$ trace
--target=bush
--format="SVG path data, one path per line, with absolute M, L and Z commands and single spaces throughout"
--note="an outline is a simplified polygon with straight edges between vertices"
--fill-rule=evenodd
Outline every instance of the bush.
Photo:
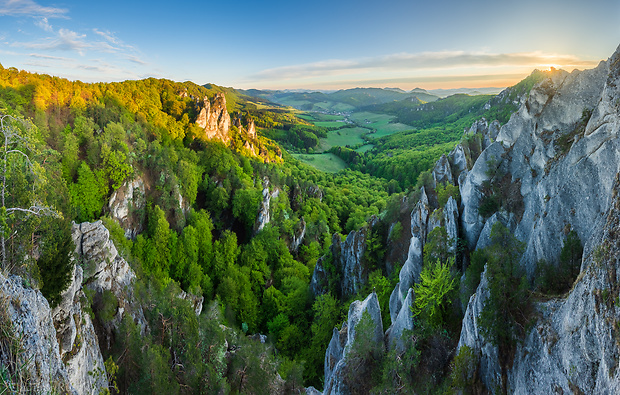
M 450 195 L 454 199 L 458 201 L 459 196 L 459 187 L 447 182 L 442 184 L 437 185 L 436 190 L 439 206 L 443 208 L 449 199 Z
M 470 256 L 470 263 L 465 272 L 464 290 L 462 296 L 462 302 L 465 306 L 467 304 L 471 296 L 477 289 L 481 279 L 481 274 L 483 273 L 485 265 L 487 261 L 485 248 L 473 252 Z
M 414 289 L 416 297 L 412 310 L 414 316 L 418 316 L 423 320 L 427 322 L 430 327 L 440 328 L 444 325 L 448 311 L 456 285 L 456 281 L 450 272 L 451 262 L 445 264 L 438 260 L 433 264 L 427 265 L 422 269 L 420 282 L 415 284 Z
M 451 364 L 450 380 L 452 388 L 463 390 L 467 393 L 472 390 L 473 386 L 474 386 L 479 363 L 479 355 L 471 348 L 465 345 L 459 349 L 458 354 L 454 358 Z
M 542 260 L 537 263 L 535 275 L 535 286 L 541 293 L 558 295 L 568 292 L 579 274 L 583 249 L 580 239 L 575 231 L 571 230 L 568 234 L 560 254 L 559 264 L 555 265 Z
M 53 308 L 61 301 L 61 293 L 68 287 L 72 280 L 73 267 L 72 254 L 75 247 L 71 235 L 71 227 L 69 221 L 62 219 L 50 219 L 44 229 L 45 236 L 42 246 L 42 251 L 37 263 L 42 282 L 41 291 Z

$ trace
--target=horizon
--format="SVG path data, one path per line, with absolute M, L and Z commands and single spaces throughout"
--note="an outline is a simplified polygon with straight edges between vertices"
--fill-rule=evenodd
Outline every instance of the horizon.
M 22 0 L 0 0 L 0 62 L 3 66 L 85 82 L 114 82 L 147 78 L 164 78 L 180 82 L 191 81 L 199 85 L 212 84 L 240 89 L 321 91 L 346 89 L 395 87 L 408 91 L 418 87 L 426 90 L 445 89 L 478 89 L 513 86 L 536 69 L 560 68 L 567 71 L 589 69 L 611 56 L 620 42 L 620 31 L 615 20 L 620 11 L 620 4 L 612 0 L 601 0 L 584 4 L 577 1 L 525 0 L 518 5 L 479 0 L 465 4 L 452 0 L 441 5 L 397 0 L 386 6 L 368 0 L 328 2 L 321 0 L 310 5 L 274 1 L 258 4 L 245 0 L 229 3 L 178 2 L 174 7 L 159 7 L 160 3 L 122 3 L 115 0 L 102 4 L 67 0 L 59 5 L 48 1 Z

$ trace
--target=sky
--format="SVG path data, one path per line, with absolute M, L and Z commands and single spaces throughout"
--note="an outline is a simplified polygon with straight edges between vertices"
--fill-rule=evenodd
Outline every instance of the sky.
M 404 89 L 503 87 L 515 84 L 535 69 L 562 68 L 567 70 L 592 68 L 612 54 L 620 43 L 620 0 L 522 0 L 516 1 L 492 0 L 371 0 L 258 1 L 254 0 L 184 1 L 88 1 L 0 0 L 0 63 L 5 66 L 87 82 L 104 82 L 153 77 L 204 84 L 208 83 L 245 89 L 338 89 L 358 87 L 398 87 Z

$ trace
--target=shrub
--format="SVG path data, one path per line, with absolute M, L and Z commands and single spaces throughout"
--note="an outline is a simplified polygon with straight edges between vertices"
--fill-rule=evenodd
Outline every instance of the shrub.
M 451 195 L 457 201 L 459 197 L 459 187 L 450 183 L 446 183 L 441 184 L 437 185 L 436 190 L 439 206 L 443 208 Z
M 423 320 L 427 322 L 429 326 L 436 328 L 441 328 L 444 324 L 456 285 L 456 281 L 450 272 L 451 262 L 445 264 L 438 260 L 434 264 L 426 265 L 423 269 L 420 276 L 421 278 L 420 282 L 415 284 L 414 289 L 416 297 L 414 304 L 411 308 L 414 316 L 418 316 Z
M 451 364 L 450 380 L 452 388 L 463 390 L 467 393 L 467 391 L 471 390 L 474 385 L 479 362 L 479 355 L 471 348 L 465 345 L 459 349 L 458 354 L 454 358 Z
M 578 275 L 579 274 L 583 249 L 580 239 L 575 231 L 571 230 L 568 234 L 560 254 L 559 264 L 555 265 L 542 260 L 537 263 L 535 275 L 535 285 L 538 290 L 545 294 L 554 294 L 556 295 L 565 293 L 569 291 Z

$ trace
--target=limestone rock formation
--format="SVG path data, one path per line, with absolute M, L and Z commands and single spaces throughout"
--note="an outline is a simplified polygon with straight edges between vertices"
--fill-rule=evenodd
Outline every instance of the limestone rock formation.
M 453 178 L 450 165 L 448 159 L 447 155 L 442 155 L 440 159 L 437 161 L 432 173 L 433 179 L 436 186 L 442 183 L 453 183 Z
M 422 270 L 422 265 L 423 247 L 426 240 L 428 219 L 429 219 L 429 202 L 423 187 L 422 189 L 422 196 L 411 214 L 411 236 L 408 254 L 408 257 L 400 271 L 399 276 L 399 281 L 391 295 L 389 304 L 392 323 L 394 322 L 399 314 L 408 291 L 420 274 Z
M 464 225 L 468 225 L 468 242 L 484 247 L 492 221 L 507 221 L 514 234 L 527 245 L 521 262 L 532 276 L 535 262 L 541 259 L 553 262 L 559 256 L 565 229 L 573 229 L 585 243 L 581 273 L 568 296 L 537 302 L 534 324 L 517 347 L 513 362 L 503 376 L 500 371 L 497 350 L 486 342 L 478 327 L 478 317 L 488 293 L 485 278 L 469 302 L 463 323 L 459 346 L 468 345 L 480 353 L 480 377 L 490 391 L 504 380 L 509 393 L 538 393 L 552 390 L 557 393 L 617 393 L 620 389 L 618 315 L 614 300 L 620 292 L 618 234 L 620 226 L 620 182 L 617 177 L 620 170 L 620 103 L 620 46 L 613 56 L 593 70 L 556 73 L 533 88 L 528 98 L 499 133 L 496 144 L 502 144 L 505 150 L 502 166 L 506 167 L 513 180 L 519 180 L 524 203 L 524 211 L 521 218 L 510 213 L 500 213 L 491 217 L 478 233 L 471 218 L 463 218 Z M 461 190 L 465 211 L 473 212 L 475 195 L 471 190 Z M 468 180 L 470 186 L 479 185 L 473 176 Z
M 86 300 L 82 289 L 83 275 L 82 269 L 79 265 L 75 265 L 72 277 L 72 281 L 68 288 L 63 292 L 61 302 L 52 312 L 54 325 L 60 342 L 59 347 L 60 354 L 66 366 L 70 382 L 77 392 L 81 394 L 97 394 L 104 388 L 108 386 L 104 363 L 93 324 L 90 315 L 82 309 L 82 300 Z
M 350 392 L 350 388 L 353 382 L 366 379 L 363 377 L 356 377 L 355 371 L 348 374 L 348 361 L 350 354 L 356 343 L 358 325 L 363 317 L 364 313 L 368 313 L 371 321 L 370 330 L 370 342 L 379 345 L 379 349 L 383 352 L 383 328 L 379 303 L 376 293 L 372 292 L 364 301 L 354 301 L 350 306 L 346 323 L 344 323 L 340 331 L 334 329 L 334 333 L 326 354 L 325 363 L 325 387 L 324 394 L 345 394 Z
M 390 348 L 395 348 L 401 353 L 405 351 L 405 346 L 402 339 L 403 331 L 413 329 L 414 324 L 413 319 L 413 313 L 411 309 L 415 299 L 415 295 L 412 288 L 409 288 L 401 309 L 390 327 L 386 332 L 387 343 Z
M 339 283 L 341 296 L 345 298 L 355 294 L 368 282 L 368 269 L 363 261 L 364 252 L 366 251 L 366 240 L 371 229 L 377 221 L 377 218 L 373 216 L 369 221 L 369 225 L 357 231 L 351 231 L 344 241 L 341 241 L 339 234 L 334 234 L 330 248 L 333 263 L 336 268 L 342 275 L 342 281 Z M 325 257 L 321 257 L 316 263 L 310 285 L 311 292 L 315 295 L 319 295 L 326 292 L 327 282 L 327 274 L 324 269 Z
M 132 216 L 130 212 L 133 210 L 138 210 L 144 208 L 146 203 L 145 194 L 145 188 L 143 180 L 138 176 L 134 181 L 125 181 L 121 187 L 115 191 L 110 198 L 108 206 L 110 212 L 110 216 L 118 222 L 125 231 L 125 237 L 129 239 L 135 239 L 136 236 L 143 231 L 142 226 L 143 221 Z
M 204 98 L 202 107 L 196 120 L 196 124 L 205 130 L 206 137 L 209 139 L 218 139 L 224 142 L 228 142 L 230 139 L 230 134 L 231 118 L 226 107 L 226 99 L 224 93 L 217 93 L 211 102 L 207 97 Z
M 266 177 L 263 181 L 262 199 L 261 203 L 254 226 L 254 232 L 255 234 L 261 231 L 270 221 L 270 205 L 271 199 L 278 197 L 280 192 L 280 189 L 276 187 L 273 191 L 270 191 L 269 186 L 269 181 Z
M 14 361 L 14 368 L 24 377 L 29 379 L 29 386 L 33 393 L 49 393 L 56 392 L 78 394 L 69 379 L 66 367 L 61 358 L 50 307 L 47 301 L 39 291 L 24 287 L 21 278 L 16 276 L 6 277 L 0 273 L 0 299 L 2 316 L 3 334 L 11 334 L 16 339 L 20 339 L 20 349 L 13 349 L 6 347 L 0 348 L 0 361 L 7 367 L 10 361 Z
M 109 347 L 113 330 L 117 328 L 125 314 L 129 315 L 144 332 L 147 326 L 142 307 L 136 301 L 133 291 L 133 286 L 136 276 L 125 259 L 120 256 L 114 244 L 110 239 L 109 231 L 100 220 L 93 223 L 74 224 L 72 228 L 72 236 L 76 246 L 75 255 L 82 260 L 84 267 L 85 286 L 94 291 L 95 311 L 105 291 L 112 292 L 119 303 L 111 322 L 101 323 L 101 330 L 98 334 L 101 347 Z
M 453 181 L 451 182 L 457 183 L 459 177 L 463 172 L 468 170 L 467 158 L 464 151 L 462 144 L 458 144 L 448 155 L 448 159 L 451 164 L 451 171 L 453 175 Z

